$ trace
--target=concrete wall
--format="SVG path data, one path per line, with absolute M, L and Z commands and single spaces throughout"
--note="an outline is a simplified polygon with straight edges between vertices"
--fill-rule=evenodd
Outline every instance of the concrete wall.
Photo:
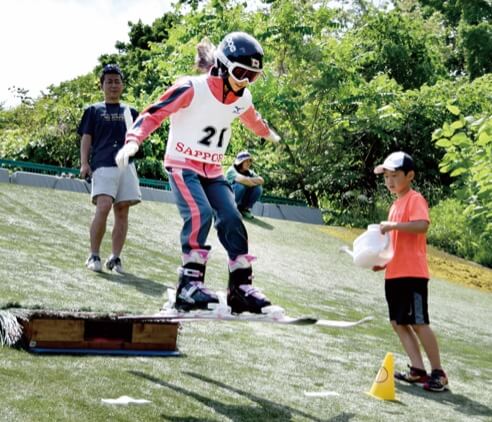
M 0 169 L 0 182 L 8 182 L 16 184 L 86 193 L 90 193 L 90 184 L 83 180 L 74 178 L 46 175 L 21 171 L 15 172 L 9 179 L 9 172 L 5 169 Z M 313 224 L 323 224 L 322 215 L 320 209 L 299 206 L 278 204 L 263 203 L 259 202 L 254 205 L 252 210 L 253 214 L 259 217 L 264 217 L 294 221 Z M 172 192 L 153 188 L 141 187 L 143 201 L 156 201 L 168 203 L 174 203 L 175 201 Z
M 9 181 L 14 184 L 25 185 L 70 191 L 86 193 L 90 193 L 90 186 L 86 181 L 79 179 L 33 173 L 21 171 L 13 173 Z
M 9 171 L 7 169 L 1 168 L 0 169 L 0 183 L 9 183 L 10 181 Z

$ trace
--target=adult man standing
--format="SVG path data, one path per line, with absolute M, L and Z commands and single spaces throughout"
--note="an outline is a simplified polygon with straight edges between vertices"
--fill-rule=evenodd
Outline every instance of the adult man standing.
M 112 233 L 112 253 L 105 263 L 107 269 L 122 273 L 123 269 L 120 257 L 126 238 L 128 227 L 129 207 L 141 201 L 139 182 L 134 163 L 130 163 L 125 169 L 120 169 L 116 166 L 115 157 L 118 151 L 124 144 L 126 132 L 138 115 L 136 110 L 120 103 L 120 99 L 124 88 L 123 75 L 119 67 L 113 64 L 109 64 L 103 67 L 100 77 L 100 85 L 104 95 L 104 102 L 94 104 L 85 109 L 78 131 L 82 138 L 80 152 L 81 163 L 80 174 L 82 178 L 91 178 L 91 199 L 96 209 L 90 228 L 90 254 L 86 262 L 87 268 L 93 271 L 100 272 L 102 268 L 100 256 L 100 248 L 106 229 L 108 215 L 113 208 L 114 222 Z

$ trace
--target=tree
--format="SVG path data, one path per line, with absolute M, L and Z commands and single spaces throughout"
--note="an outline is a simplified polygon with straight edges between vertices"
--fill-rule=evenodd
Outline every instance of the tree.
M 424 17 L 428 17 L 437 12 L 443 16 L 443 24 L 448 27 L 448 36 L 447 40 L 453 53 L 452 58 L 448 63 L 450 72 L 457 74 L 467 73 L 472 80 L 480 76 L 492 72 L 492 30 L 492 3 L 487 0 L 451 0 L 447 1 L 429 0 L 419 0 L 414 2 L 422 5 Z
M 397 10 L 388 12 L 374 10 L 362 16 L 361 21 L 348 36 L 353 39 L 354 59 L 358 61 L 361 67 L 361 72 L 368 81 L 377 75 L 383 73 L 394 79 L 405 89 L 413 89 L 418 88 L 424 84 L 434 84 L 439 77 L 445 76 L 444 59 L 442 55 L 443 45 L 440 39 L 436 37 L 435 31 L 429 31 L 429 24 L 425 22 L 419 13 L 404 14 Z
M 37 101 L 25 101 L 19 106 L 3 113 L 5 128 L 3 132 L 4 139 L 0 144 L 0 156 L 6 158 L 30 161 L 67 167 L 78 167 L 79 158 L 78 149 L 78 137 L 76 131 L 84 106 L 95 100 L 95 91 L 96 83 L 94 75 L 86 75 L 68 82 L 64 82 L 57 86 L 50 86 Z
M 465 23 L 461 24 L 459 29 L 460 39 L 460 45 L 463 51 L 467 71 L 471 80 L 491 72 L 492 74 L 492 25 L 487 22 L 482 22 L 476 25 L 469 25 Z

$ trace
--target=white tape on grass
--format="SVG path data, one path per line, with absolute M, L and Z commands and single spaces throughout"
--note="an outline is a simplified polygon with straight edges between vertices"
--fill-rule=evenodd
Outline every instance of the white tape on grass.
M 328 391 L 310 392 L 306 392 L 305 390 L 304 395 L 307 397 L 324 397 L 335 396 L 339 396 L 339 393 L 332 391 Z
M 102 402 L 107 404 L 111 404 L 124 405 L 132 403 L 133 404 L 145 404 L 150 403 L 150 401 L 143 399 L 135 399 L 131 397 L 127 396 L 120 396 L 119 398 L 115 399 L 101 399 Z

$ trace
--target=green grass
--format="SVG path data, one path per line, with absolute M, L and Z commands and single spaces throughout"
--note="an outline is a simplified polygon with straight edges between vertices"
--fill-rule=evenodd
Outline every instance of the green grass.
M 0 349 L 0 421 L 363 421 L 486 421 L 492 418 L 492 294 L 433 278 L 430 290 L 430 309 L 432 325 L 439 339 L 443 362 L 450 377 L 452 392 L 431 395 L 415 387 L 397 385 L 397 403 L 376 400 L 366 395 L 387 352 L 394 352 L 396 368 L 404 368 L 407 360 L 387 320 L 382 275 L 354 267 L 348 256 L 337 252 L 342 242 L 320 230 L 319 226 L 263 218 L 247 223 L 251 253 L 258 256 L 255 281 L 275 303 L 284 306 L 291 315 L 312 315 L 327 319 L 351 319 L 373 314 L 375 321 L 349 330 L 246 323 L 203 322 L 183 324 L 177 341 L 183 356 L 176 358 L 112 357 L 92 356 L 43 356 L 8 347 Z M 26 308 L 41 307 L 51 310 L 88 309 L 99 312 L 156 312 L 162 305 L 166 288 L 175 284 L 180 253 L 179 236 L 181 221 L 174 205 L 145 202 L 131 209 L 129 235 L 123 258 L 129 275 L 95 274 L 83 268 L 88 246 L 88 226 L 93 210 L 87 195 L 4 184 L 0 184 L 0 308 L 16 302 Z M 225 254 L 212 229 L 210 237 L 213 253 L 207 272 L 207 282 L 213 289 L 224 289 L 227 281 Z M 102 404 L 101 398 L 116 398 L 123 395 L 150 400 L 150 404 L 120 406 Z M 305 397 L 305 391 L 334 391 L 339 395 L 321 398 Z M 111 221 L 102 250 L 104 255 L 109 254 Z

